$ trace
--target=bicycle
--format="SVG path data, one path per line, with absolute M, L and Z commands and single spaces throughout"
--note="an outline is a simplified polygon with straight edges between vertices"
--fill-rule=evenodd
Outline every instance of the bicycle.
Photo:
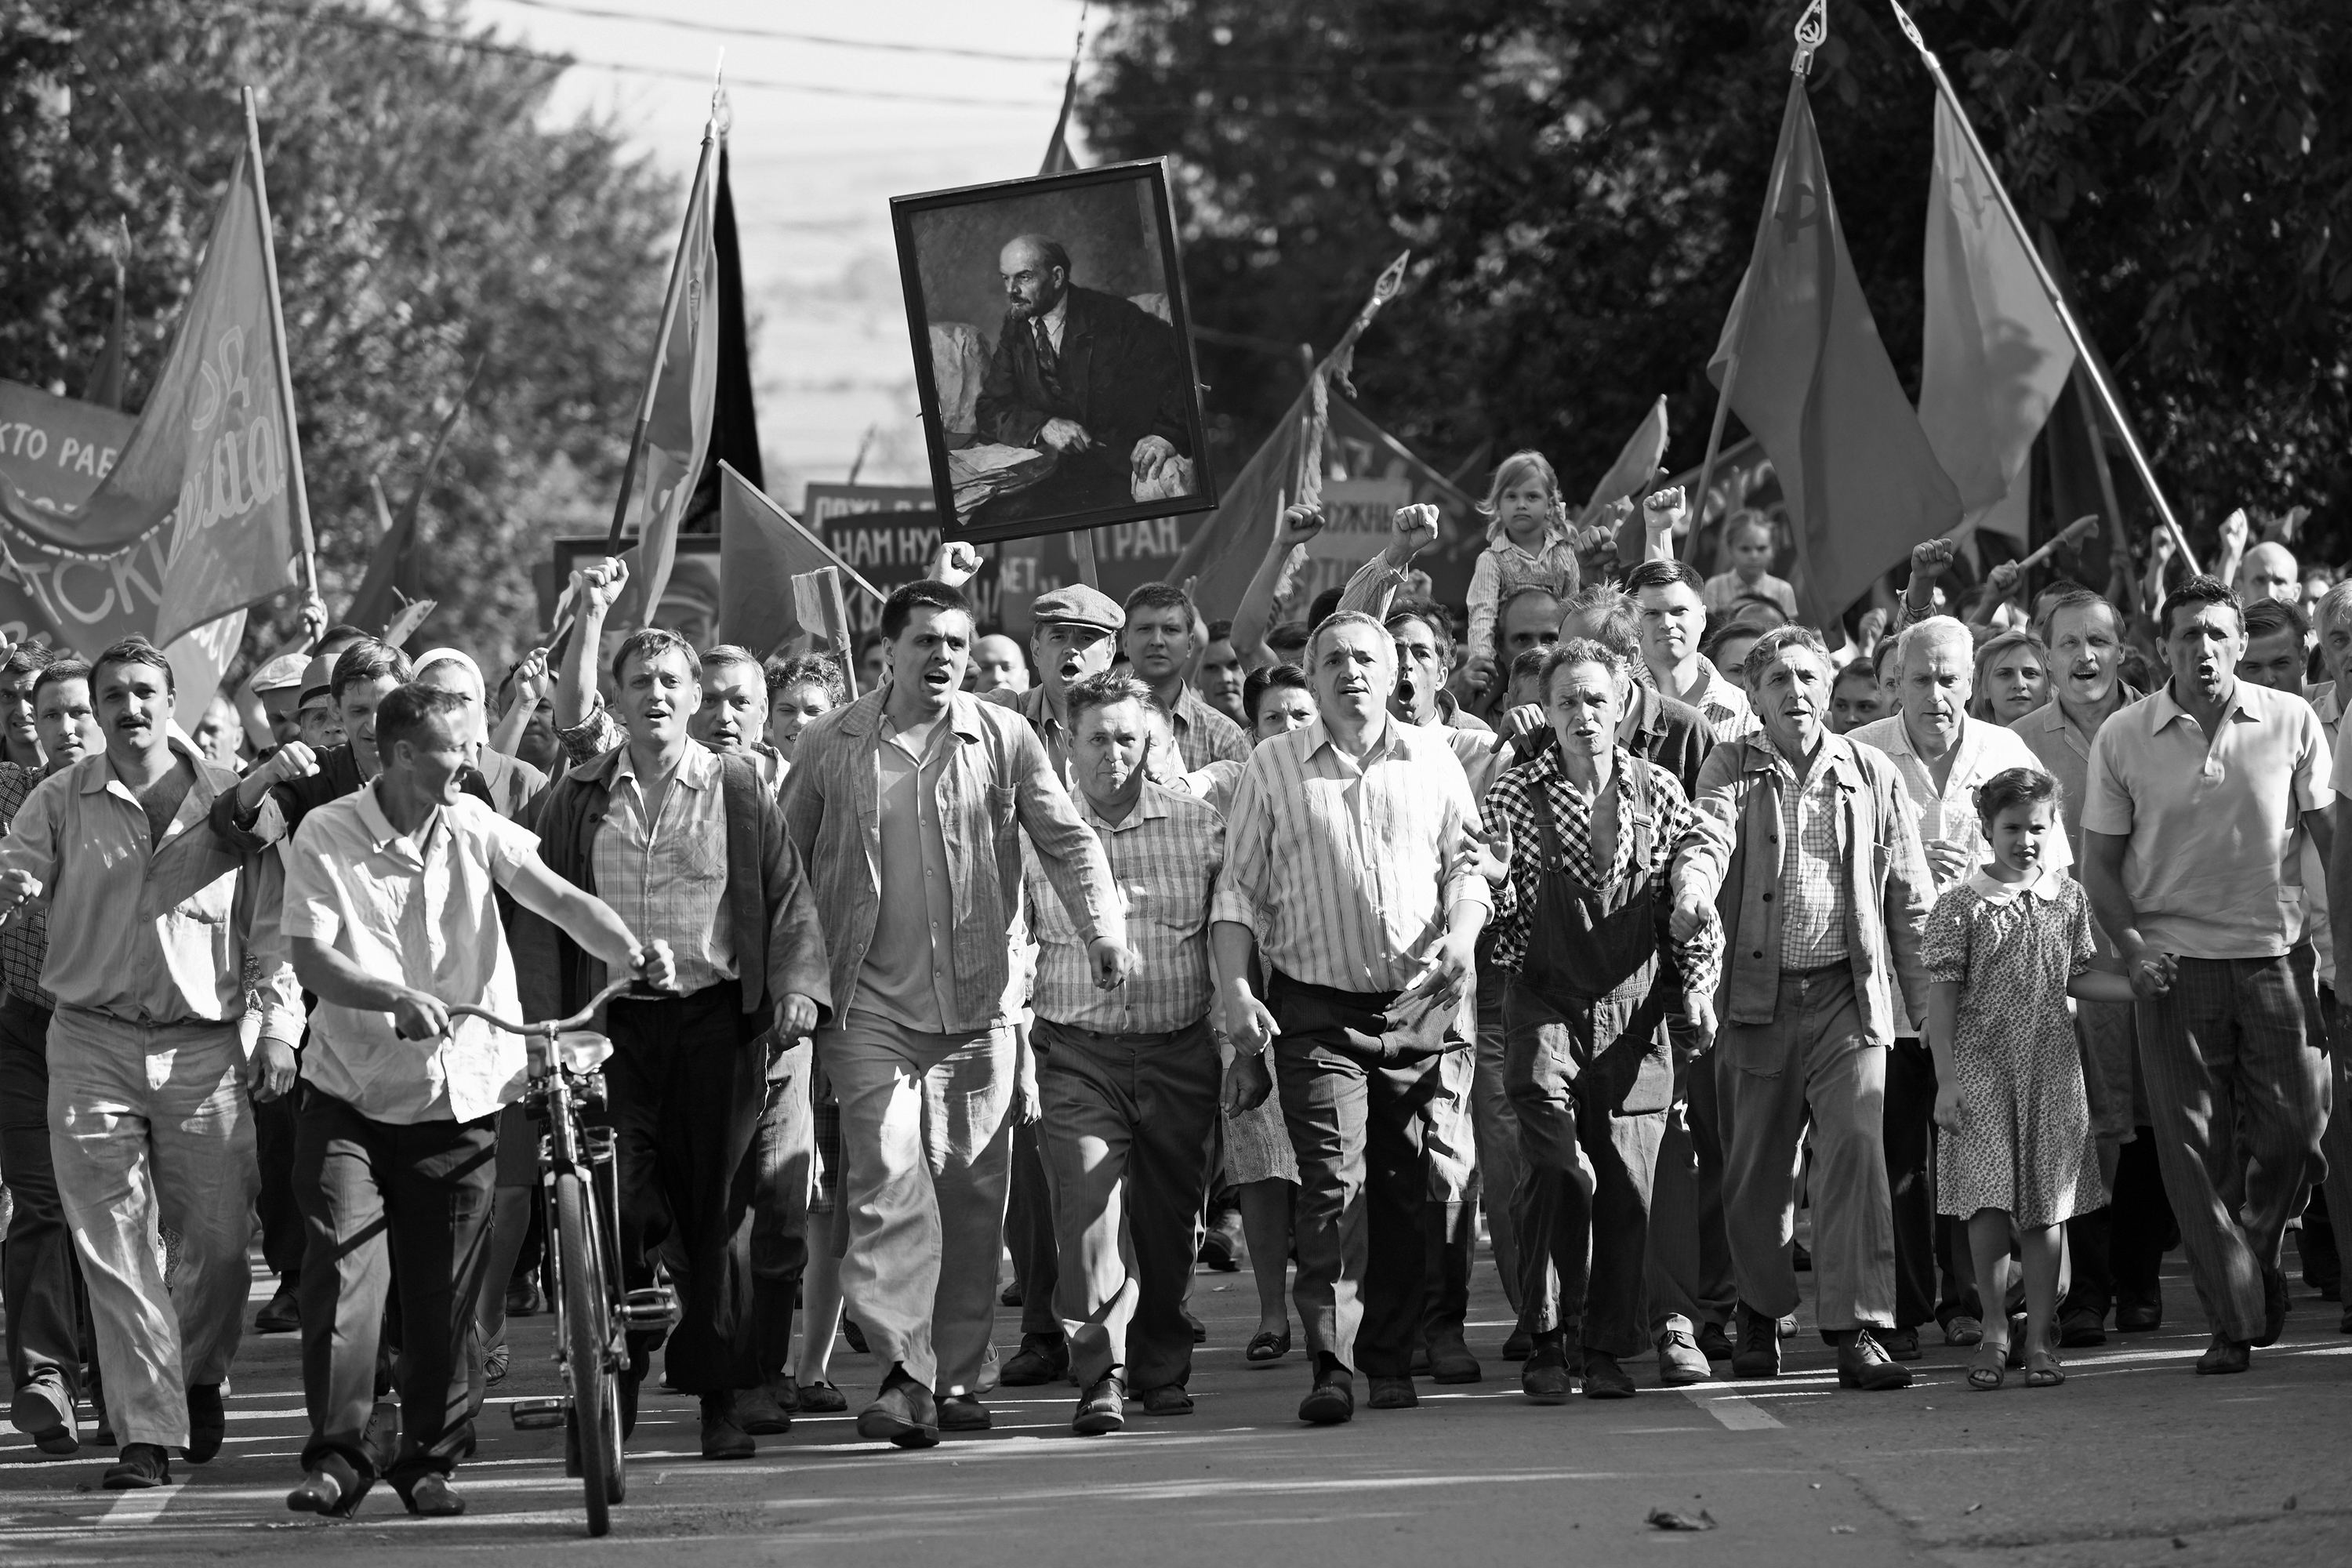
M 611 1505 L 625 1500 L 625 1471 L 618 1379 L 628 1365 L 627 1333 L 675 1326 L 680 1315 L 675 1291 L 665 1282 L 634 1291 L 624 1289 L 619 1247 L 619 1199 L 614 1130 L 583 1123 L 582 1111 L 603 1110 L 606 1097 L 600 1066 L 613 1054 L 609 1038 L 583 1027 L 601 1006 L 632 988 L 633 977 L 614 981 L 570 1018 L 519 1026 L 472 1005 L 450 1005 L 449 1013 L 473 1016 L 530 1040 L 529 1085 L 522 1101 L 532 1120 L 545 1126 L 538 1152 L 550 1217 L 545 1260 L 548 1296 L 556 1320 L 557 1357 L 567 1393 L 554 1398 L 517 1400 L 509 1409 L 517 1429 L 567 1428 L 567 1456 L 583 1484 L 589 1536 L 601 1538 L 609 1531 Z

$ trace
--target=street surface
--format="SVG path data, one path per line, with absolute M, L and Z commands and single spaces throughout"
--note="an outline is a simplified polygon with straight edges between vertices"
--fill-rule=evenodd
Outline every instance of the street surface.
M 1963 1352 L 1933 1342 L 1912 1390 L 1873 1395 L 1837 1390 L 1831 1354 L 1810 1331 L 1790 1342 L 1780 1381 L 1658 1390 L 1652 1361 L 1634 1363 L 1638 1399 L 1529 1407 L 1498 1350 L 1508 1328 L 1490 1263 L 1479 1262 L 1470 1337 L 1486 1381 L 1455 1388 L 1421 1382 L 1419 1410 L 1360 1413 L 1350 1426 L 1309 1430 L 1294 1418 L 1307 1376 L 1300 1352 L 1262 1371 L 1241 1361 L 1256 1313 L 1248 1275 L 1198 1274 L 1192 1304 L 1211 1332 L 1195 1357 L 1194 1415 L 1130 1423 L 1112 1437 L 1076 1438 L 1067 1431 L 1074 1389 L 996 1390 L 994 1430 L 910 1454 L 856 1438 L 853 1413 L 881 1371 L 844 1347 L 833 1364 L 853 1414 L 803 1418 L 746 1462 L 699 1459 L 692 1400 L 648 1387 L 629 1458 L 629 1496 L 603 1542 L 585 1539 L 576 1484 L 562 1476 L 561 1433 L 512 1431 L 506 1401 L 554 1391 L 549 1317 L 515 1323 L 514 1372 L 481 1423 L 481 1453 L 457 1478 L 472 1511 L 457 1521 L 413 1521 L 382 1485 L 351 1522 L 326 1522 L 284 1510 L 304 1435 L 295 1336 L 248 1336 L 237 1364 L 225 1450 L 203 1468 L 173 1460 L 173 1487 L 119 1495 L 94 1489 L 110 1449 L 48 1460 L 12 1430 L 0 1436 L 0 1563 L 446 1563 L 532 1568 L 646 1562 L 679 1568 L 744 1564 L 1085 1565 L 1251 1561 L 1307 1565 L 1666 1563 L 1751 1568 L 1885 1565 L 2321 1564 L 2352 1563 L 2352 1340 L 2299 1280 L 2287 1336 L 2243 1377 L 2197 1380 L 2188 1369 L 2205 1341 L 2177 1253 L 2167 1283 L 2165 1330 L 2068 1353 L 2065 1386 L 1979 1394 L 1965 1387 Z M 1712 1531 L 1666 1532 L 1644 1521 L 1658 1508 L 1713 1521 Z M 1018 1345 L 1017 1312 L 1000 1318 L 1000 1353 Z

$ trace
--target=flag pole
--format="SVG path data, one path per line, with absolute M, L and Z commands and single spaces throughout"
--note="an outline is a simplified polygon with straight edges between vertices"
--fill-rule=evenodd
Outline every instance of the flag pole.
M 687 267 L 682 231 L 667 287 L 665 302 L 608 533 L 607 553 L 618 553 L 625 533 L 636 476 L 648 433 L 656 398 L 685 282 Z M 689 199 L 701 199 L 717 129 L 716 113 L 707 122 Z
M 1725 429 L 1729 400 L 1737 377 L 1740 357 L 1736 348 L 1727 358 L 1711 425 L 1709 438 L 1698 476 L 1696 497 L 1692 501 L 1691 522 L 1682 548 L 1685 563 L 1695 562 L 1706 517 L 1706 505 Z M 1795 42 L 1790 69 L 1801 83 L 1794 90 L 1802 90 L 1801 80 L 1808 77 L 1813 54 L 1826 40 L 1828 30 L 1826 0 L 1811 0 L 1791 28 Z M 1767 201 L 1769 206 L 1770 195 L 1768 184 Z M 1727 521 L 1731 509 L 1727 502 Z
M 1993 193 L 2034 270 L 2034 274 L 2075 349 L 2079 363 L 2125 447 L 2134 468 L 2185 565 L 2193 574 L 2200 570 L 2121 403 L 2054 278 L 2036 247 L 1936 54 L 1930 50 L 1900 0 L 1889 0 L 1899 26 L 1923 60 L 1946 104 L 1950 108 L 1974 157 L 1985 171 Z
M 299 536 L 304 590 L 309 600 L 319 600 L 314 541 L 299 448 L 287 333 L 283 315 L 258 130 L 257 102 L 253 89 L 248 86 L 240 89 L 247 132 L 247 155 L 252 164 L 274 350 L 274 362 L 288 422 L 287 437 L 290 497 Z

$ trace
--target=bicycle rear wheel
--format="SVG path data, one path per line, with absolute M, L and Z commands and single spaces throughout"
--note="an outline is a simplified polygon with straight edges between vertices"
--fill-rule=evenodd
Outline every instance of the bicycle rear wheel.
M 590 1231 L 585 1185 L 576 1173 L 560 1172 L 554 1176 L 558 1246 L 566 1340 L 565 1348 L 572 1397 L 572 1418 L 582 1474 L 589 1535 L 601 1538 L 609 1531 L 609 1509 L 617 1487 L 617 1444 L 607 1440 L 607 1433 L 618 1438 L 618 1411 L 612 1373 L 607 1363 L 609 1294 L 603 1278 L 602 1261 Z

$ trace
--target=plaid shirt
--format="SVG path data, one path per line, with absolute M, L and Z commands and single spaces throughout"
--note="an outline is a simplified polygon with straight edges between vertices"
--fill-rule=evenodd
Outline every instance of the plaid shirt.
M 1620 822 L 1611 864 L 1602 877 L 1591 852 L 1591 822 L 1594 801 L 1571 785 L 1555 751 L 1547 751 L 1501 774 L 1486 796 L 1482 812 L 1496 853 L 1509 867 L 1507 880 L 1497 891 L 1490 963 L 1517 973 L 1525 960 L 1531 917 L 1545 870 L 1566 869 L 1591 889 L 1612 888 L 1633 868 L 1633 835 L 1623 813 L 1623 779 L 1640 769 L 1648 782 L 1655 821 L 1647 871 L 1658 885 L 1659 897 L 1666 897 L 1667 872 L 1680 852 L 1706 836 L 1710 828 L 1690 805 L 1674 774 L 1618 747 L 1612 789 L 1619 793 Z M 1712 992 L 1717 981 L 1721 943 L 1720 925 L 1711 920 L 1693 940 L 1675 943 L 1672 958 L 1686 989 Z M 1541 826 L 1535 804 L 1538 791 L 1550 808 L 1563 863 L 1550 868 L 1543 865 Z
M 1712 737 L 1717 745 L 1732 742 L 1761 728 L 1744 690 L 1724 675 L 1703 655 L 1699 660 L 1699 677 L 1691 692 L 1683 700 L 1699 710 L 1707 721 Z
M 597 894 L 644 943 L 665 938 L 675 951 L 679 991 L 688 994 L 738 976 L 732 916 L 726 899 L 729 869 L 725 806 L 717 758 L 699 743 L 690 741 L 662 799 L 657 821 L 647 825 L 641 785 L 625 748 L 619 752 L 604 820 L 595 835 L 592 861 Z
M 1190 685 L 1182 687 L 1170 718 L 1185 772 L 1196 772 L 1217 761 L 1246 762 L 1252 749 L 1247 736 L 1232 720 L 1209 705 Z
M 1034 855 L 1024 845 L 1024 888 L 1027 910 L 1040 952 L 1031 1004 L 1037 1015 L 1053 1022 L 1107 1034 L 1167 1034 L 1189 1027 L 1208 1013 L 1213 993 L 1208 957 L 1208 909 L 1224 858 L 1222 821 L 1207 803 L 1146 782 L 1137 803 L 1123 822 L 1108 824 L 1083 795 L 1073 797 L 1079 816 L 1103 845 L 1126 923 L 1127 944 L 1139 960 L 1138 970 L 1118 991 L 1097 989 L 1087 954 L 1087 934 L 1070 915 Z
M 0 927 L 0 975 L 5 975 L 7 994 L 47 1010 L 54 1010 L 54 999 L 38 983 L 47 951 L 47 900 L 33 900 Z M 0 763 L 0 834 L 4 834 L 31 789 L 40 781 L 40 771 L 19 764 Z
M 1784 902 L 1780 966 L 1784 972 L 1805 972 L 1844 962 L 1848 958 L 1847 922 L 1836 830 L 1837 784 L 1820 757 L 1801 786 L 1793 769 L 1775 749 L 1771 757 L 1781 776 L 1781 837 L 1784 847 L 1780 884 Z
M 622 744 L 626 739 L 625 731 L 598 696 L 593 708 L 578 726 L 555 729 L 554 734 L 569 763 L 577 767 Z

